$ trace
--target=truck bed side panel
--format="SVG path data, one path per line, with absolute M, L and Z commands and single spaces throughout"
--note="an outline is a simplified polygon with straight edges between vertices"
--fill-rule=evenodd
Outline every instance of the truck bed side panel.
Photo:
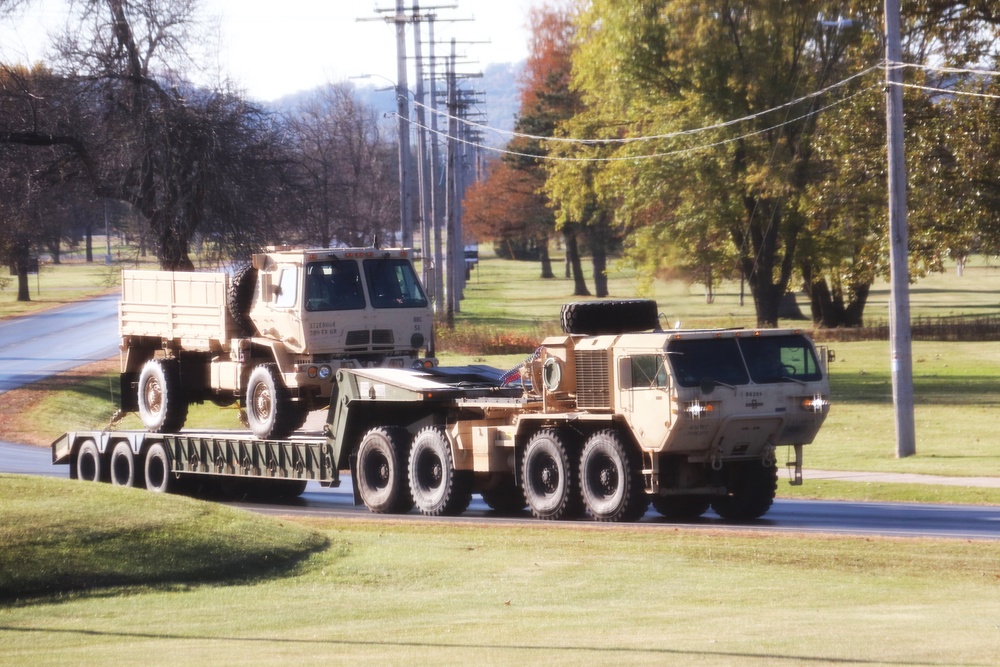
M 227 278 L 224 273 L 198 273 L 155 271 L 131 271 L 123 271 L 122 298 L 119 309 L 119 321 L 121 336 L 148 336 L 175 340 L 202 341 L 201 346 L 196 343 L 191 347 L 221 346 L 226 342 L 228 335 L 226 298 Z

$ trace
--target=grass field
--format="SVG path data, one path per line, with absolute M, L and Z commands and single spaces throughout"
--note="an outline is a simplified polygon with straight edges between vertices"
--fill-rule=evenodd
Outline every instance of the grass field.
M 196 501 L 73 482 L 1 476 L 0 506 L 7 520 L 0 527 L 6 557 L 3 572 L 32 563 L 40 545 L 67 539 L 50 563 L 67 571 L 115 572 L 108 553 L 125 550 L 117 567 L 125 585 L 0 605 L 0 665 L 133 664 L 455 664 L 619 665 L 624 664 L 743 665 L 861 664 L 992 665 L 1000 651 L 1000 543 L 719 532 L 659 526 L 611 528 L 587 524 L 506 525 L 501 523 L 456 525 L 422 521 L 242 519 L 243 513 Z M 290 571 L 284 561 L 270 577 L 260 559 L 252 575 L 233 565 L 230 576 L 202 573 L 183 585 L 154 566 L 190 562 L 193 569 L 222 558 L 235 559 L 282 545 L 288 554 L 310 554 Z M 135 543 L 149 552 L 127 552 L 122 524 L 144 527 L 153 537 Z M 126 577 L 135 565 L 156 584 L 132 585 Z M 217 546 L 213 552 L 188 551 L 199 535 Z M 106 539 L 119 540 L 113 547 L 100 548 Z M 220 524 L 229 532 L 213 538 Z

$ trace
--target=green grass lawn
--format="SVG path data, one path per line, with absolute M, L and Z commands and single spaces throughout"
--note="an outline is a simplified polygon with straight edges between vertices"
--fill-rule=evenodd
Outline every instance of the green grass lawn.
M 490 664 L 541 663 L 552 665 L 682 664 L 686 665 L 915 664 L 991 665 L 1000 651 L 1000 543 L 779 534 L 647 526 L 612 528 L 584 523 L 513 526 L 504 523 L 447 525 L 429 521 L 295 520 L 258 517 L 200 501 L 60 480 L 31 480 L 0 476 L 4 583 L 42 568 L 101 583 L 121 581 L 64 595 L 0 602 L 0 665 L 135 664 Z M 180 562 L 201 573 L 180 583 L 173 570 Z

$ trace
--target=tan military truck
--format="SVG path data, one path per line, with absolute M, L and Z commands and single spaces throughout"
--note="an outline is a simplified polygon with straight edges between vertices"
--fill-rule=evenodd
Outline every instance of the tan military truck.
M 328 406 L 333 376 L 339 368 L 368 367 L 407 368 L 432 361 L 419 356 L 432 346 L 432 309 L 414 270 L 410 251 L 401 249 L 268 249 L 235 274 L 124 270 L 120 310 L 122 410 L 137 410 L 148 431 L 175 432 L 185 423 L 189 403 L 209 400 L 225 406 L 238 402 L 245 409 L 250 428 L 259 439 L 281 439 L 301 426 L 310 410 Z
M 754 520 L 770 510 L 777 484 L 776 447 L 792 447 L 792 484 L 802 483 L 802 446 L 813 441 L 830 408 L 826 360 L 806 335 L 796 330 L 658 330 L 654 305 L 641 302 L 571 304 L 563 309 L 564 336 L 548 337 L 514 383 L 485 367 L 428 370 L 344 369 L 338 372 L 327 429 L 338 469 L 353 455 L 354 485 L 362 502 L 375 512 L 405 512 L 414 506 L 427 515 L 462 513 L 476 492 L 497 511 L 528 507 L 538 519 L 560 519 L 587 514 L 599 521 L 634 520 L 644 515 L 650 502 L 659 513 L 672 518 L 694 518 L 712 507 L 723 519 Z

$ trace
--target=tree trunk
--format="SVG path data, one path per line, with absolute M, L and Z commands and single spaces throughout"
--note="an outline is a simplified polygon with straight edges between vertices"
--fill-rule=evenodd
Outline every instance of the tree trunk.
M 548 239 L 545 238 L 540 241 L 541 279 L 551 279 L 555 277 L 552 269 L 552 265 L 548 247 Z
M 597 298 L 603 298 L 609 296 L 607 270 L 607 254 L 606 249 L 603 244 L 593 244 L 596 246 L 592 248 L 592 262 L 594 275 L 595 291 Z
M 863 314 L 871 286 L 867 284 L 850 285 L 847 291 L 851 296 L 845 301 L 844 290 L 837 286 L 831 289 L 824 277 L 807 276 L 805 288 L 810 300 L 810 308 L 813 321 L 816 326 L 822 328 L 863 327 Z
M 567 263 L 571 269 L 574 282 L 574 289 L 573 296 L 589 296 L 591 295 L 586 285 L 579 253 L 578 243 L 575 226 L 567 225 L 563 229 L 566 248 Z
M 86 257 L 85 261 L 91 264 L 94 260 L 93 255 L 93 224 L 88 224 L 85 229 L 85 245 Z

